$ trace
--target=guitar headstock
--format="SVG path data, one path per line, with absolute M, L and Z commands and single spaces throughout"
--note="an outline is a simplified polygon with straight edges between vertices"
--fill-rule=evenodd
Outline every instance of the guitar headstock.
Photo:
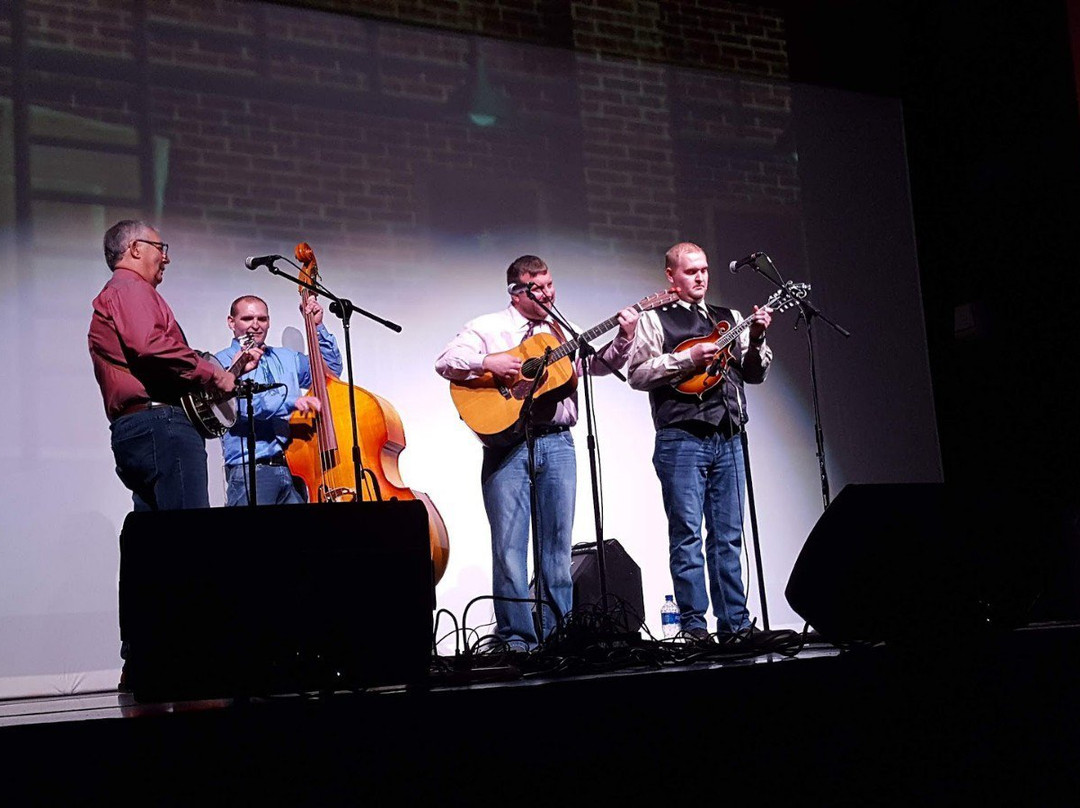
M 636 304 L 636 308 L 641 312 L 647 311 L 662 307 L 676 302 L 679 298 L 678 294 L 672 290 L 668 290 L 663 292 L 658 292 L 643 299 Z

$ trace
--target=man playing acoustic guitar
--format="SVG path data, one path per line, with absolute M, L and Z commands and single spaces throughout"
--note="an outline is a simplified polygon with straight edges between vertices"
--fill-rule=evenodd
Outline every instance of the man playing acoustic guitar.
M 503 446 L 485 445 L 481 475 L 482 492 L 492 538 L 494 606 L 498 638 L 510 650 L 525 651 L 536 647 L 538 640 L 532 617 L 527 576 L 528 545 L 531 519 L 528 453 L 521 431 L 510 430 Z M 492 379 L 514 393 L 523 385 L 521 357 L 507 352 L 539 334 L 551 334 L 559 344 L 568 338 L 541 307 L 525 293 L 529 283 L 537 300 L 551 307 L 555 299 L 554 282 L 544 261 L 527 254 L 515 260 L 506 271 L 510 303 L 506 309 L 473 319 L 450 341 L 436 361 L 436 372 L 452 382 Z M 532 417 L 535 446 L 536 491 L 539 513 L 539 537 L 542 559 L 543 600 L 554 604 L 560 618 L 572 608 L 571 541 L 576 491 L 576 457 L 570 429 L 577 421 L 576 385 L 567 384 L 548 395 L 538 396 Z M 627 307 L 618 313 L 619 335 L 597 353 L 604 361 L 591 362 L 593 375 L 605 375 L 625 364 L 639 316 L 636 309 Z M 557 622 L 548 606 L 543 607 L 542 636 L 549 634 Z M 571 375 L 582 372 L 578 360 Z
M 698 641 L 709 640 L 705 617 L 709 602 L 705 581 L 705 561 L 718 636 L 729 636 L 750 627 L 740 562 L 744 508 L 744 454 L 740 434 L 747 419 L 744 383 L 763 383 L 773 356 L 764 339 L 773 311 L 755 307 L 738 339 L 720 351 L 715 338 L 743 321 L 738 311 L 703 303 L 709 284 L 709 266 L 704 250 L 693 243 L 674 244 L 666 254 L 665 274 L 681 299 L 673 307 L 642 314 L 629 358 L 628 379 L 633 389 L 648 390 L 656 434 L 653 464 L 660 482 L 669 528 L 669 564 L 684 635 Z M 690 377 L 701 377 L 695 392 L 683 392 L 675 387 Z M 703 519 L 707 530 L 703 559 L 701 530 Z

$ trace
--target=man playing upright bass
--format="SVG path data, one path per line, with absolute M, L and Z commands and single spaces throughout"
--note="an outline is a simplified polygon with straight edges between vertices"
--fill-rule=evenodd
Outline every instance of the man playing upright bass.
M 287 348 L 268 346 L 265 341 L 271 324 L 266 302 L 253 295 L 245 295 L 233 301 L 227 323 L 234 336 L 232 344 L 215 355 L 224 366 L 229 366 L 241 350 L 241 340 L 249 336 L 262 353 L 258 366 L 241 381 L 251 381 L 270 388 L 252 396 L 255 426 L 256 504 L 290 504 L 308 501 L 297 489 L 283 453 L 290 440 L 290 416 L 292 412 L 318 412 L 321 406 L 318 398 L 301 394 L 312 382 L 310 361 L 306 355 Z M 247 455 L 250 422 L 246 402 L 241 402 L 236 423 L 222 436 L 222 445 L 227 484 L 226 504 L 230 506 L 247 505 L 249 501 L 247 465 L 251 460 Z M 333 373 L 341 374 L 342 360 L 334 337 L 322 324 L 323 312 L 315 297 L 310 295 L 301 308 L 315 319 L 320 353 Z

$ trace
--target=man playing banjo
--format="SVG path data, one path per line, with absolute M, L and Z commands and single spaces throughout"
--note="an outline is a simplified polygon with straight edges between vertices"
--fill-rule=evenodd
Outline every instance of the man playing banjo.
M 92 304 L 93 310 L 88 336 L 89 349 L 110 427 L 117 475 L 132 494 L 135 511 L 209 507 L 205 441 L 179 405 L 182 395 L 204 391 L 214 395 L 229 394 L 235 386 L 235 376 L 189 347 L 169 305 L 156 290 L 169 262 L 168 247 L 156 229 L 141 221 L 121 220 L 106 232 L 103 242 L 105 259 L 112 275 Z M 244 369 L 255 368 L 261 352 L 253 349 Z

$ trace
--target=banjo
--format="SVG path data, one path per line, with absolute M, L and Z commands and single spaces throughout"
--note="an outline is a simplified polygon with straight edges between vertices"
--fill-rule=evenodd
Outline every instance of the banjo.
M 185 413 L 196 429 L 203 437 L 209 439 L 221 437 L 237 420 L 238 414 L 236 396 L 235 392 L 225 393 L 202 390 L 181 395 L 180 403 Z M 240 339 L 241 349 L 227 371 L 238 378 L 248 359 L 247 351 L 254 346 L 254 338 L 248 334 Z M 223 367 L 213 354 L 199 351 L 200 356 L 217 365 Z

